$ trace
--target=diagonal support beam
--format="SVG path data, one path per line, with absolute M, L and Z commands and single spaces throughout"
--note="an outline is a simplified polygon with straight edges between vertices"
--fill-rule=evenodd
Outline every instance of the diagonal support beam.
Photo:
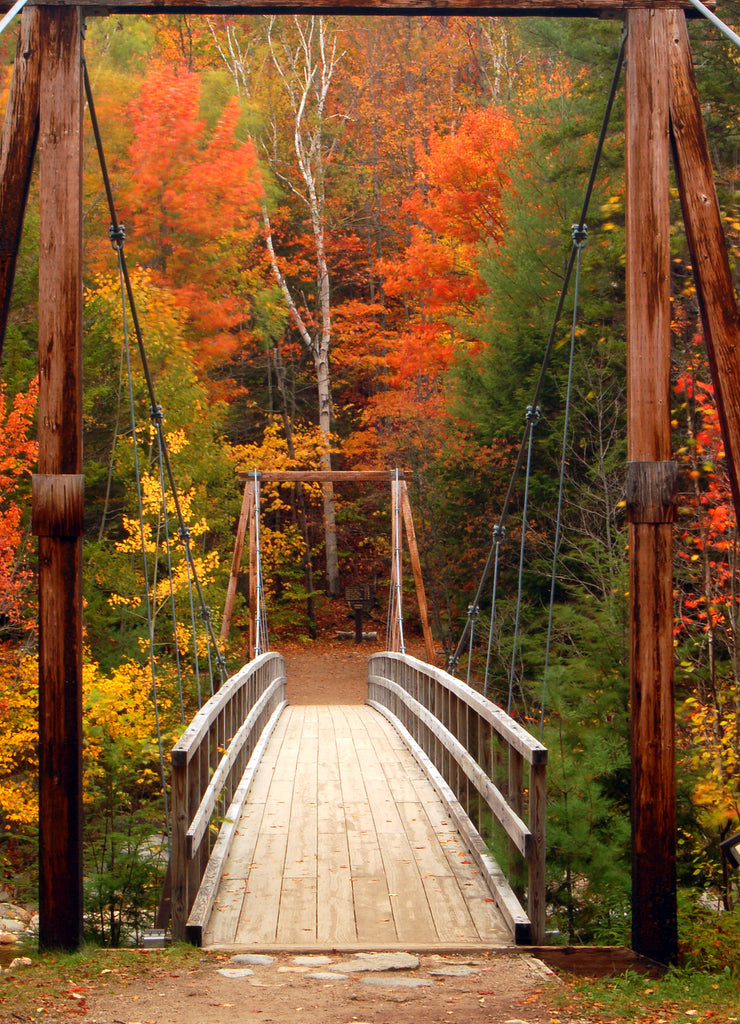
M 39 25 L 40 13 L 38 8 L 26 8 L 22 13 L 18 46 L 14 65 L 0 148 L 0 287 L 0 358 L 6 331 L 18 252 L 37 145 L 39 122 L 40 67 L 39 52 Z
M 224 641 L 228 639 L 237 587 L 247 527 L 251 529 L 251 523 L 254 513 L 254 479 L 246 478 L 241 509 L 238 522 L 230 575 L 224 609 L 220 638 Z
M 685 17 L 679 10 L 671 14 L 670 63 L 671 85 L 671 135 L 680 196 L 715 393 L 735 507 L 740 513 L 740 316 L 714 182 L 713 170 L 707 143 L 691 55 Z

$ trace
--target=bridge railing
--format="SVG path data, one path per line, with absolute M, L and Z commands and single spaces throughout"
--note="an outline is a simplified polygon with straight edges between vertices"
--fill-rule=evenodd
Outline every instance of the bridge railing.
M 285 704 L 285 660 L 280 654 L 266 653 L 251 661 L 236 674 L 202 707 L 171 752 L 171 931 L 174 940 L 190 939 L 198 944 L 209 915 L 224 863 L 261 750 Z M 219 824 L 218 837 L 214 843 L 215 824 Z
M 428 773 L 468 845 L 471 855 L 489 880 L 494 897 L 519 944 L 543 944 L 545 936 L 545 842 L 547 749 L 491 701 L 444 671 L 406 655 L 387 652 L 370 656 L 368 682 L 368 702 L 391 720 Z M 508 838 L 509 878 L 505 878 L 482 837 L 491 837 L 494 818 Z M 527 871 L 527 912 L 520 903 Z

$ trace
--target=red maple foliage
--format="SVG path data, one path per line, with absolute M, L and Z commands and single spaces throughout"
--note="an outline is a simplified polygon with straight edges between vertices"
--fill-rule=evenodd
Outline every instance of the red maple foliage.
M 28 565 L 29 545 L 28 531 L 24 527 L 24 509 L 28 503 L 21 491 L 27 484 L 37 458 L 37 442 L 29 437 L 32 427 L 38 392 L 38 383 L 34 379 L 26 394 L 18 393 L 10 403 L 7 397 L 5 384 L 0 382 L 0 622 L 14 626 L 24 621 L 26 590 L 32 578 L 32 571 Z

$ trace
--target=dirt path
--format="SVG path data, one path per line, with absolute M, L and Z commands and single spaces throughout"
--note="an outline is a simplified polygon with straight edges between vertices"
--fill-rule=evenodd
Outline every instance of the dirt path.
M 166 952 L 132 953 L 139 963 L 126 969 L 117 958 L 107 969 L 100 954 L 85 974 L 53 987 L 41 980 L 41 968 L 22 968 L 24 985 L 12 1006 L 8 1000 L 9 986 L 0 986 L 0 1023 L 43 1021 L 47 1024 L 69 1024 L 83 1020 L 93 1024 L 238 1024 L 254 1020 L 281 1024 L 492 1024 L 576 1024 L 548 1009 L 546 992 L 557 983 L 539 961 L 525 955 L 421 956 L 419 968 L 381 972 L 351 972 L 346 957 L 331 955 L 329 963 L 305 961 L 288 954 L 276 955 L 271 963 L 248 966 L 233 963 L 229 956 L 210 953 L 194 958 L 191 965 L 172 965 Z
M 280 651 L 286 657 L 287 689 L 288 700 L 294 704 L 325 704 L 364 703 L 366 696 L 367 664 L 370 654 L 384 650 L 382 643 L 368 641 L 359 646 L 352 641 L 337 641 L 305 646 L 294 645 L 281 647 Z M 408 653 L 423 659 L 423 647 L 419 644 L 409 644 Z

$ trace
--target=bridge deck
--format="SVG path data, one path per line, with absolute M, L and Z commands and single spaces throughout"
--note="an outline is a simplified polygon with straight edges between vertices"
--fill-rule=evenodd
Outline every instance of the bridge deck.
M 475 865 L 471 862 L 432 787 L 390 725 L 372 709 L 362 706 L 290 706 L 283 714 L 256 777 L 235 838 L 204 939 L 204 946 L 279 946 L 304 949 L 425 947 L 509 944 L 512 940 Z

